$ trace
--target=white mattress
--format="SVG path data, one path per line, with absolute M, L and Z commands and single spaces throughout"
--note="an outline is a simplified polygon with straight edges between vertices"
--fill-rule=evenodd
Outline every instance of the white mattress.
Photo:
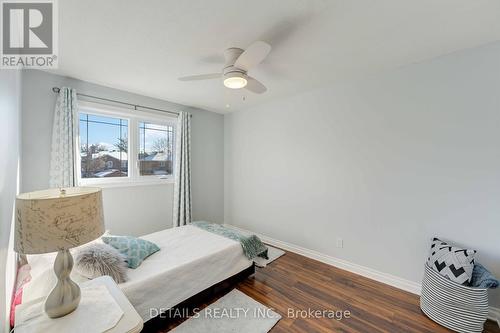
M 177 228 L 168 229 L 140 237 L 158 244 L 161 250 L 149 257 L 136 269 L 128 269 L 128 281 L 119 285 L 120 287 L 145 322 L 155 316 L 159 311 L 168 309 L 211 286 L 220 282 L 252 265 L 252 261 L 246 258 L 239 242 L 208 232 L 193 226 L 185 226 Z M 47 256 L 29 256 L 28 261 L 32 267 L 33 280 L 25 287 L 23 294 L 23 302 L 48 294 L 55 282 L 55 278 L 48 262 Z M 81 282 L 83 278 L 71 275 L 76 282 Z M 52 261 L 55 256 L 51 255 Z

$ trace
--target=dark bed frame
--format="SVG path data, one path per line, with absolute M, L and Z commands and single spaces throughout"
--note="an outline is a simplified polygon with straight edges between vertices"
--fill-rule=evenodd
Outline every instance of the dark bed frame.
M 253 262 L 252 265 L 236 274 L 204 290 L 182 302 L 173 307 L 168 311 L 144 323 L 143 333 L 148 332 L 158 332 L 175 327 L 189 316 L 193 315 L 195 310 L 202 308 L 215 299 L 223 295 L 235 287 L 238 283 L 255 274 L 255 265 Z M 179 312 L 181 315 L 179 318 Z

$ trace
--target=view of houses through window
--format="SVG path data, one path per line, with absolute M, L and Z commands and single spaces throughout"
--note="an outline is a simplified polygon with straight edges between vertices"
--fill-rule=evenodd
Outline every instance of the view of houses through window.
M 90 179 L 131 176 L 129 167 L 134 168 L 132 174 L 133 178 L 140 176 L 158 176 L 159 179 L 173 174 L 174 125 L 166 121 L 150 122 L 134 117 L 126 119 L 120 117 L 80 112 L 79 117 L 81 170 L 80 179 Z M 136 155 L 129 156 L 129 148 L 132 144 Z M 129 126 L 136 127 L 135 131 L 129 131 Z
M 128 120 L 119 118 L 107 117 L 83 113 L 80 113 L 80 128 L 80 146 L 81 168 L 81 178 L 127 177 L 128 173 Z
M 173 144 L 174 136 L 173 126 L 162 125 L 145 122 L 139 122 L 139 170 L 141 176 L 148 175 L 171 175 L 173 167 L 172 163 L 173 159 Z

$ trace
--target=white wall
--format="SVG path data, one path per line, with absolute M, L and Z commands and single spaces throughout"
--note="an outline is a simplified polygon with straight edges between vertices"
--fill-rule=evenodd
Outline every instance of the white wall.
M 85 82 L 40 71 L 30 70 L 23 77 L 22 149 L 24 158 L 22 165 L 23 192 L 47 188 L 48 184 L 52 122 L 56 96 L 51 89 L 55 86 L 71 86 L 81 93 L 114 99 L 132 103 L 170 110 L 186 110 L 192 113 L 192 153 L 193 219 L 202 219 L 215 222 L 222 222 L 223 218 L 223 116 L 215 113 L 176 104 Z M 106 227 L 114 233 L 120 234 L 141 235 L 164 229 L 172 226 L 172 209 L 173 185 L 162 185 L 110 188 L 103 189 L 103 196 Z
M 417 282 L 421 280 L 430 237 L 439 236 L 479 250 L 479 260 L 500 278 L 500 42 L 479 48 L 464 51 L 353 82 L 328 86 L 309 92 L 277 100 L 246 110 L 225 116 L 225 222 L 275 238 Z M 500 294 L 497 290 L 490 301 L 495 306 L 500 306 Z M 337 237 L 344 239 L 344 248 L 335 248 Z
M 6 332 L 7 328 L 7 314 L 10 307 L 10 302 L 15 274 L 15 267 L 10 257 L 14 255 L 9 245 L 9 239 L 13 217 L 15 197 L 18 191 L 18 164 L 20 157 L 20 138 L 19 131 L 20 107 L 21 75 L 20 71 L 14 70 L 0 70 L 0 114 L 1 118 L 0 125 L 0 157 L 0 332 Z

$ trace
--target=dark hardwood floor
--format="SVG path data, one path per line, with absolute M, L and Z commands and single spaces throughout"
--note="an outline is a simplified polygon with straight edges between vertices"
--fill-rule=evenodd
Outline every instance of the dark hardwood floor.
M 272 308 L 283 317 L 271 331 L 272 333 L 291 332 L 434 332 L 451 332 L 428 319 L 420 310 L 418 296 L 299 255 L 289 252 L 263 269 L 258 267 L 255 275 L 237 284 L 236 288 L 263 304 Z M 287 317 L 290 311 L 309 310 L 307 309 L 325 311 L 349 311 L 350 315 L 338 320 L 329 317 L 317 318 Z M 163 333 L 180 324 L 185 319 L 169 320 L 155 320 L 147 323 L 143 332 Z M 498 325 L 491 321 L 487 321 L 484 332 L 500 332 Z M 204 304 L 200 304 L 201 309 L 223 295 L 219 294 Z

